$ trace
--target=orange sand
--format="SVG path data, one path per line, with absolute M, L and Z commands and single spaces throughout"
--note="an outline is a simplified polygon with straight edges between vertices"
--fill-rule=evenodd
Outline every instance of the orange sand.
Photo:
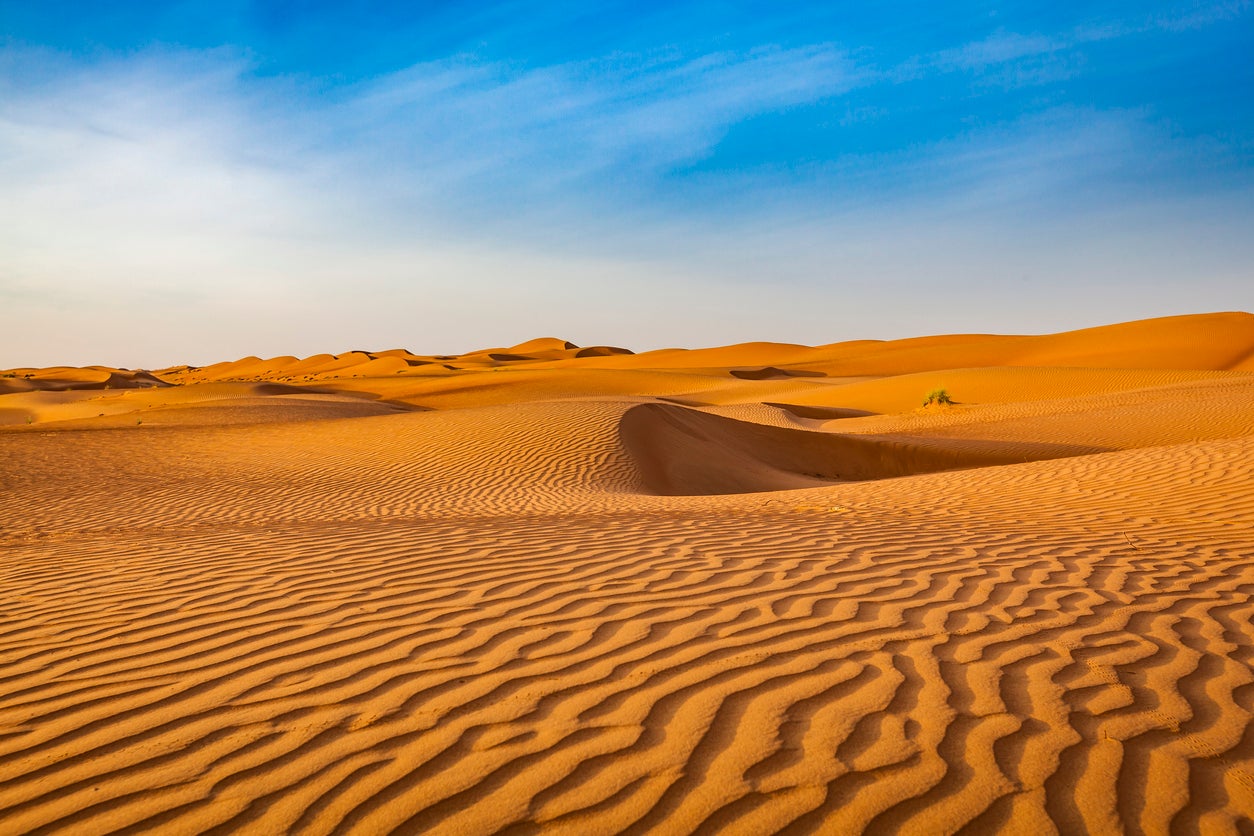
M 637 354 L 546 339 L 454 357 L 419 357 L 399 349 L 138 372 L 104 368 L 12 369 L 0 375 L 0 832 L 95 834 L 121 831 L 430 833 L 795 832 L 1252 833 L 1254 822 L 1254 315 L 1237 313 L 1159 319 L 1035 338 L 970 335 L 810 347 L 762 343 Z M 924 395 L 946 387 L 956 405 L 921 408 Z

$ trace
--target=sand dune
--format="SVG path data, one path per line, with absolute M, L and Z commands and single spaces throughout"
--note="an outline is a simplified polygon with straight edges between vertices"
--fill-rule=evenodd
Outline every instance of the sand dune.
M 100 367 L 74 368 L 59 367 L 47 369 L 15 369 L 5 372 L 0 379 L 0 395 L 17 392 L 152 388 L 171 385 L 148 372 Z
M 210 427 L 227 424 L 299 421 L 392 413 L 416 408 L 407 405 L 387 404 L 339 393 L 282 384 L 281 383 L 216 383 L 158 389 L 130 387 L 106 394 L 94 389 L 52 391 L 44 390 L 6 396 L 0 403 L 0 426 L 32 425 L 44 429 L 99 429 L 147 423 L 151 426 L 194 425 Z
M 525 833 L 1254 832 L 1254 368 L 1254 316 L 1218 313 L 1038 337 L 961 336 L 812 347 L 767 343 L 634 354 L 550 338 L 458 356 L 364 351 L 163 369 L 11 369 L 0 384 L 0 818 L 5 833 Z M 958 403 L 923 408 L 923 396 L 944 386 Z
M 825 377 L 823 372 L 796 369 L 790 370 L 780 369 L 772 366 L 768 366 L 760 369 L 732 369 L 729 373 L 736 378 L 748 380 L 760 380 L 783 379 L 794 377 Z
M 1013 446 L 964 438 L 856 435 L 812 432 L 745 422 L 667 404 L 640 404 L 624 413 L 620 426 L 621 438 L 651 492 L 668 495 L 709 495 L 783 490 L 827 483 L 884 479 L 934 472 L 1102 452 L 1102 448 L 1041 443 L 1028 452 L 1021 443 Z

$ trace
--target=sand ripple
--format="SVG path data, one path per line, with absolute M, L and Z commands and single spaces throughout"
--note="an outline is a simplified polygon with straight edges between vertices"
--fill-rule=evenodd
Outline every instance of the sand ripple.
M 1254 374 L 1238 371 L 1250 343 L 1248 315 L 1220 315 L 1156 337 L 1142 353 L 1089 331 L 1057 338 L 948 338 L 828 347 L 748 345 L 658 358 L 547 339 L 456 358 L 417 358 L 403 351 L 241 361 L 179 372 L 210 382 L 108 395 L 62 388 L 82 370 L 9 378 L 12 416 L 38 405 L 47 423 L 13 423 L 0 434 L 0 833 L 954 833 L 1254 833 Z M 870 364 L 896 366 L 985 358 L 952 378 L 989 398 L 939 411 L 881 411 L 877 405 L 915 390 L 916 373 L 849 382 Z M 1117 370 L 1001 369 L 1040 354 L 1055 362 L 1105 358 Z M 1204 343 L 1195 374 L 1181 354 L 1199 332 L 1237 335 Z M 117 417 L 151 396 L 159 417 L 141 426 Z M 72 416 L 102 402 L 118 410 L 95 424 Z M 272 381 L 320 376 L 316 392 Z M 817 366 L 826 376 L 786 373 L 790 363 Z M 736 378 L 731 368 L 776 371 Z M 1137 364 L 1168 357 L 1157 373 Z
M 1116 830 L 1232 832 L 1254 812 L 1254 576 L 1250 570 L 1254 447 L 1244 440 L 972 471 L 945 502 L 888 505 L 884 493 L 947 474 L 840 488 L 841 508 L 788 507 L 751 495 L 699 513 L 636 512 L 384 520 L 323 526 L 292 522 L 148 532 L 124 551 L 105 533 L 11 543 L 5 565 L 0 757 L 0 812 L 10 832 L 212 831 L 409 832 L 695 830 L 867 832 L 1015 828 L 1084 833 Z M 1072 515 L 1024 505 L 1022 496 L 1041 479 L 1104 495 Z M 1121 495 L 1102 492 L 1102 479 L 1126 480 L 1129 471 L 1145 478 Z M 1017 502 L 975 502 L 984 491 L 1008 496 L 1018 482 Z M 1206 474 L 1190 485 L 1174 474 Z

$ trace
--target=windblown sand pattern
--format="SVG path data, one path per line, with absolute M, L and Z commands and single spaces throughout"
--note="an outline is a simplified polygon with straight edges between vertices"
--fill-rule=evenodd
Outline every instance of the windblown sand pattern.
M 162 370 L 11 370 L 0 399 L 0 831 L 7 833 L 416 833 L 809 832 L 1254 833 L 1254 316 L 1228 314 L 1149 321 L 1048 337 L 955 337 L 814 347 L 761 345 L 641 354 L 546 340 L 449 358 L 366 352 Z M 923 394 L 946 385 L 957 406 L 919 409 Z

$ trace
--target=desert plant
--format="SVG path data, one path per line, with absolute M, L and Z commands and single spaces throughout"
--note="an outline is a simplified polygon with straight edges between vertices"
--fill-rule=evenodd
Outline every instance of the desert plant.
M 929 393 L 923 403 L 925 407 L 935 404 L 940 405 L 952 405 L 953 401 L 945 389 L 936 389 Z

